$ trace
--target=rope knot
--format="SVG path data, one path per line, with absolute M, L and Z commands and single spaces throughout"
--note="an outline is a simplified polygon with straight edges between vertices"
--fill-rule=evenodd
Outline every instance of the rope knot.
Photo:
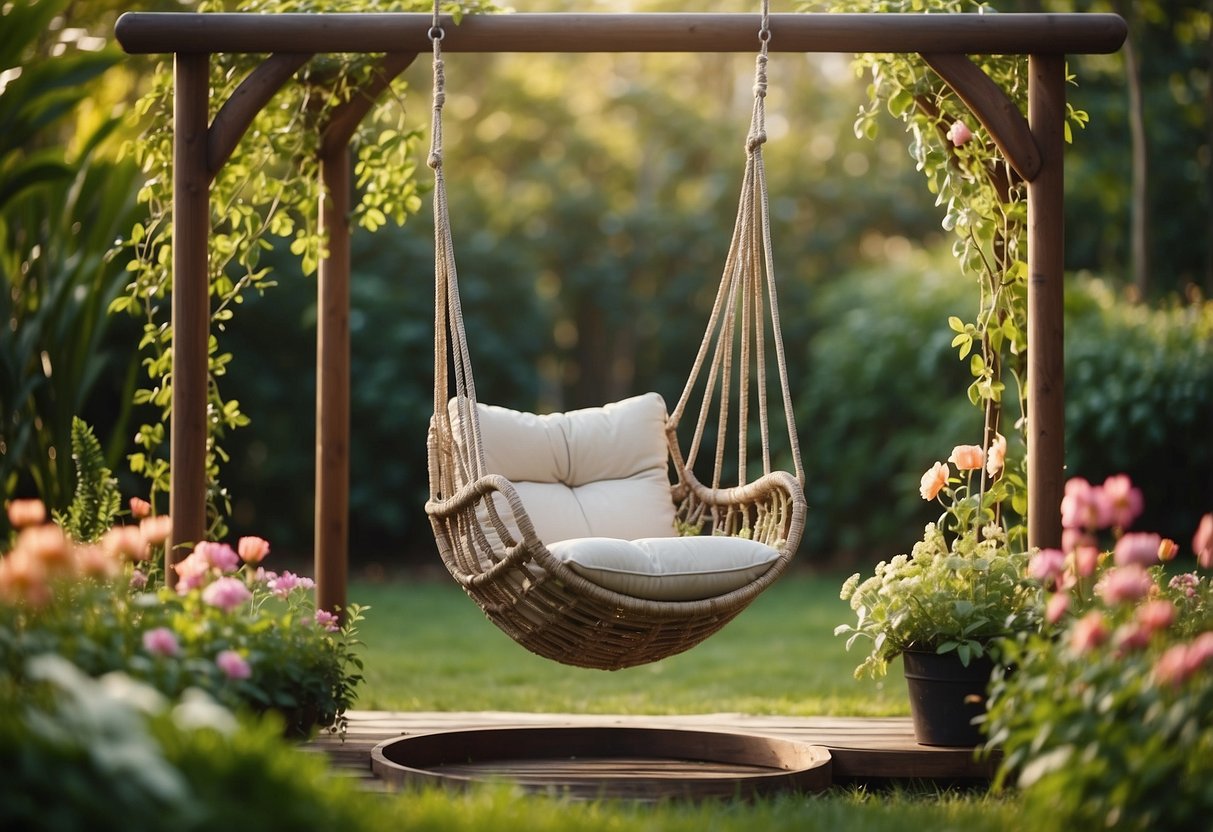
M 440 153 L 436 152 L 431 152 L 427 159 L 427 166 L 436 171 L 442 167 L 442 157 Z
M 746 147 L 747 152 L 752 153 L 767 141 L 767 135 L 764 129 L 759 131 L 754 132 L 747 136 Z
M 763 98 L 766 96 L 768 82 L 766 68 L 768 59 L 766 55 L 757 55 L 756 64 L 755 81 L 753 91 L 755 97 Z

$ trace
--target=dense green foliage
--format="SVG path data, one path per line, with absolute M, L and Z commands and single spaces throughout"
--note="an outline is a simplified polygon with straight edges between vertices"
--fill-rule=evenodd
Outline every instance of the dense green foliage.
M 81 419 L 75 418 L 72 423 L 71 436 L 72 457 L 76 470 L 75 484 L 73 498 L 66 511 L 55 518 L 71 539 L 79 543 L 92 543 L 98 541 L 111 527 L 121 507 L 121 498 L 117 484 L 104 460 L 100 444 L 90 426 Z

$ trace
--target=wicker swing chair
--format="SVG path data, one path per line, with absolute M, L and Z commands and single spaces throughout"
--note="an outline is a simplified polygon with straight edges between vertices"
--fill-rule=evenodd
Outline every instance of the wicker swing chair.
M 426 505 L 442 560 L 454 578 L 499 628 L 535 654 L 580 667 L 616 669 L 659 660 L 694 646 L 729 622 L 784 571 L 799 544 L 805 521 L 804 479 L 788 385 L 773 273 L 763 159 L 768 22 L 764 5 L 746 164 L 738 216 L 714 307 L 683 393 L 668 418 L 662 397 L 653 393 L 590 410 L 541 417 L 478 404 L 460 305 L 442 162 L 442 113 L 445 85 L 438 18 L 430 34 L 434 49 L 433 133 L 429 164 L 435 175 L 435 397 L 428 444 L 430 497 Z M 768 340 L 773 346 L 794 473 L 772 470 L 767 395 Z M 711 421 L 716 426 L 711 485 L 701 482 L 692 470 Z M 694 434 L 684 458 L 676 431 L 697 390 L 699 401 Z M 761 475 L 746 483 L 748 435 L 753 428 L 761 438 Z M 735 445 L 739 483 L 730 487 L 722 483 L 725 447 Z

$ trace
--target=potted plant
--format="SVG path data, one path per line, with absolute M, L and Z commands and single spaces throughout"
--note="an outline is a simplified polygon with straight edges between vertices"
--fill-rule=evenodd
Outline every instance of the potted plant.
M 839 625 L 834 634 L 847 636 L 847 648 L 866 638 L 871 650 L 855 670 L 855 678 L 885 676 L 890 660 L 903 656 L 916 735 L 920 743 L 930 745 L 976 745 L 982 738 L 973 718 L 984 712 L 985 691 L 1001 637 L 1040 627 L 1041 583 L 1029 574 L 1029 554 L 1000 523 L 998 508 L 1009 492 L 1002 479 L 985 489 L 973 489 L 973 477 L 985 467 L 991 477 L 1000 472 L 1005 454 L 1005 439 L 998 437 L 987 455 L 980 446 L 956 446 L 948 462 L 937 462 L 922 477 L 920 493 L 925 500 L 939 500 L 946 510 L 937 521 L 929 524 L 909 555 L 901 554 L 876 566 L 872 576 L 852 575 L 843 585 L 840 595 L 856 614 L 856 623 Z

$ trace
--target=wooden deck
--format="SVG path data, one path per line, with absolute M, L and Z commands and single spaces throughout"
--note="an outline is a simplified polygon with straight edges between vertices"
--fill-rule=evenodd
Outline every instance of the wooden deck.
M 909 718 L 750 716 L 736 713 L 668 716 L 631 716 L 517 713 L 507 712 L 408 712 L 350 711 L 346 738 L 324 735 L 309 743 L 308 748 L 328 754 L 340 772 L 364 779 L 368 788 L 384 788 L 371 770 L 371 751 L 379 742 L 398 737 L 457 730 L 516 727 L 627 727 L 732 732 L 789 739 L 826 747 L 831 752 L 834 783 L 900 780 L 971 782 L 989 780 L 996 764 L 988 759 L 976 759 L 972 749 L 924 747 L 916 743 Z

